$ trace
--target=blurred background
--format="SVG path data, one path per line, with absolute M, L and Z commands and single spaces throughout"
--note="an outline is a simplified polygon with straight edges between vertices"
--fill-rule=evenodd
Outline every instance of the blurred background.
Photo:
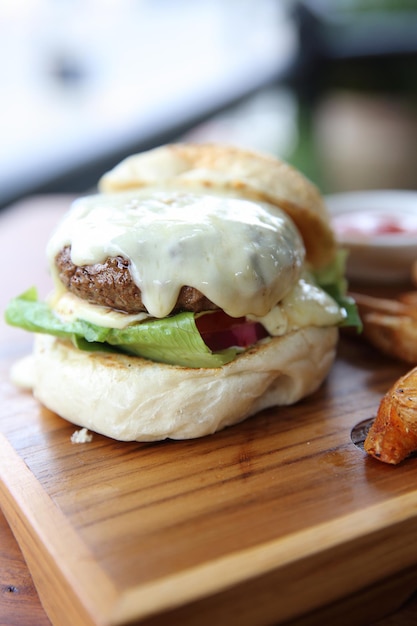
M 31 194 L 64 192 L 81 193 L 93 189 L 100 175 L 129 154 L 172 141 L 221 141 L 271 152 L 296 165 L 326 193 L 355 189 L 386 188 L 417 189 L 417 0 L 226 0 L 2 0 L 0 4 L 0 208 Z

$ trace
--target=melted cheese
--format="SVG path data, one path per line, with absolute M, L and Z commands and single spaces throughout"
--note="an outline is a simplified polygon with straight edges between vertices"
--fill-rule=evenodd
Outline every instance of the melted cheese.
M 99 194 L 77 200 L 50 240 L 47 251 L 52 268 L 57 253 L 66 245 L 71 245 L 71 262 L 80 266 L 104 262 L 107 257 L 120 255 L 129 261 L 132 278 L 141 290 L 144 303 L 151 316 L 160 318 L 169 314 L 175 305 L 181 287 L 187 285 L 196 288 L 232 317 L 251 315 L 264 316 L 287 295 L 300 276 L 305 256 L 303 242 L 295 226 L 286 214 L 267 204 L 226 196 L 176 192 L 151 192 L 144 190 L 114 194 Z
M 313 283 L 308 275 L 304 274 L 287 296 L 265 316 L 261 317 L 248 316 L 249 319 L 260 322 L 272 336 L 281 336 L 291 331 L 310 326 L 325 327 L 339 324 L 344 319 L 345 313 L 331 297 L 319 287 Z
M 81 319 L 90 323 L 107 328 L 123 329 L 130 325 L 149 319 L 149 315 L 145 313 L 129 314 L 114 310 L 107 307 L 92 304 L 70 293 L 63 290 L 58 290 L 51 299 L 49 303 L 60 318 L 68 322 L 72 322 L 77 319 Z

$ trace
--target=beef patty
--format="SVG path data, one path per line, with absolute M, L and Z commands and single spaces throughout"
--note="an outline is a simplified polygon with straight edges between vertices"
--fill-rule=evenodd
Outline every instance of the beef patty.
M 80 266 L 74 265 L 71 260 L 70 247 L 66 246 L 56 256 L 55 262 L 60 280 L 71 293 L 90 303 L 108 307 L 132 314 L 147 311 L 143 303 L 140 289 L 134 282 L 129 271 L 129 262 L 120 256 L 107 258 L 104 262 L 92 265 Z M 198 290 L 184 285 L 180 291 L 178 299 L 172 312 L 189 311 L 199 312 L 206 310 L 214 310 L 219 308 Z

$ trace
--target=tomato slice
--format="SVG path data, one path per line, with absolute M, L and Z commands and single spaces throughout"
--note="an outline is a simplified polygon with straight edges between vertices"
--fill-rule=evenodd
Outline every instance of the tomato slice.
M 256 343 L 261 339 L 267 337 L 268 333 L 264 327 L 258 322 L 247 321 L 245 317 L 235 318 L 229 316 L 221 310 L 216 312 L 205 314 L 196 318 L 196 325 L 206 345 L 213 351 L 223 350 L 233 346 L 246 348 Z

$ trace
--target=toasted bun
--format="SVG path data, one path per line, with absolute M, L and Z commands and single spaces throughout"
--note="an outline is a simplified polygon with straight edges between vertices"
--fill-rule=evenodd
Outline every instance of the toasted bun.
M 47 335 L 38 335 L 35 341 L 33 394 L 47 407 L 72 423 L 118 440 L 129 441 L 152 441 L 166 439 L 189 439 L 207 435 L 239 422 L 265 408 L 277 405 L 290 405 L 316 390 L 325 378 L 334 360 L 338 332 L 336 328 L 317 328 L 309 327 L 260 344 L 244 353 L 234 361 L 218 369 L 191 369 L 161 364 L 119 354 L 82 352 L 71 345 Z
M 335 238 L 329 223 L 329 217 L 321 195 L 316 187 L 294 168 L 272 156 L 228 146 L 209 144 L 173 144 L 160 147 L 150 151 L 128 157 L 99 180 L 99 188 L 101 192 L 113 192 L 149 186 L 212 190 L 216 192 L 227 192 L 249 198 L 265 201 L 286 211 L 298 228 L 304 240 L 308 261 L 315 267 L 325 266 L 333 259 L 335 252 Z

